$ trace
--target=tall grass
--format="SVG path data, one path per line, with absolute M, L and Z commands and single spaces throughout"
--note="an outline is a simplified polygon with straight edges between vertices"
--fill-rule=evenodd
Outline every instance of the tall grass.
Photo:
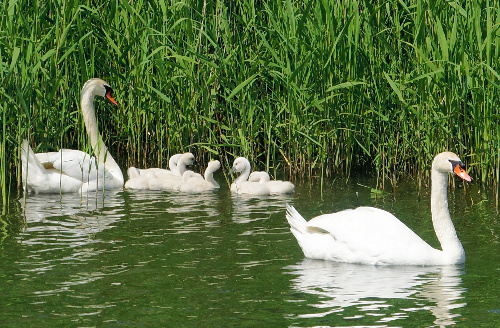
M 102 77 L 113 86 L 120 106 L 117 110 L 98 104 L 100 128 L 112 153 L 122 166 L 165 166 L 168 157 L 174 153 L 190 150 L 203 162 L 218 156 L 227 167 L 235 156 L 248 156 L 259 169 L 299 177 L 349 175 L 361 171 L 376 174 L 381 182 L 390 181 L 394 186 L 402 176 L 415 177 L 420 185 L 427 184 L 429 167 L 433 156 L 443 150 L 455 151 L 468 163 L 473 175 L 485 185 L 499 191 L 500 161 L 499 101 L 497 95 L 500 82 L 499 59 L 500 24 L 499 1 L 398 1 L 334 0 L 318 1 L 161 1 L 37 1 L 4 1 L 0 9 L 0 59 L 2 136 L 0 160 L 0 176 L 4 202 L 11 183 L 19 185 L 19 146 L 22 138 L 28 138 L 36 151 L 88 147 L 79 108 L 79 95 L 82 84 L 90 77 Z

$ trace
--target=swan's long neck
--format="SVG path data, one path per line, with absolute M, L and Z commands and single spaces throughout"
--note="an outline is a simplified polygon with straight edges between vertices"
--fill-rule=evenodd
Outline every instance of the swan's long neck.
M 268 173 L 266 172 L 261 172 L 260 177 L 260 181 L 258 182 L 268 182 L 270 181 L 270 177 Z
M 251 168 L 249 163 L 248 163 L 241 172 L 237 179 L 235 180 L 236 184 L 239 184 L 243 182 L 247 181 L 250 174 Z
M 457 236 L 456 231 L 452 222 L 448 206 L 447 190 L 448 186 L 448 173 L 442 173 L 433 169 L 431 175 L 432 180 L 431 199 L 431 208 L 433 225 L 438 239 L 439 240 L 444 254 L 446 258 L 451 260 L 451 262 L 458 263 L 460 259 L 465 259 L 465 253 L 461 243 Z
M 211 183 L 216 187 L 219 188 L 220 186 L 215 180 L 213 177 L 213 173 L 216 171 L 215 167 L 211 167 L 209 166 L 205 172 L 204 175 L 205 181 L 207 181 Z
M 169 167 L 170 171 L 174 173 L 177 172 L 178 172 L 177 161 L 171 158 L 169 161 Z
M 81 107 L 85 125 L 88 134 L 90 138 L 91 145 L 98 162 L 104 164 L 104 166 L 113 176 L 118 182 L 121 181 L 123 185 L 123 175 L 118 165 L 107 149 L 98 130 L 97 123 L 93 101 L 94 101 L 94 96 L 93 89 L 89 88 L 83 93 L 81 99 Z
M 181 175 L 179 176 L 183 176 L 184 174 L 187 170 L 187 165 L 181 158 L 177 164 L 176 171 Z

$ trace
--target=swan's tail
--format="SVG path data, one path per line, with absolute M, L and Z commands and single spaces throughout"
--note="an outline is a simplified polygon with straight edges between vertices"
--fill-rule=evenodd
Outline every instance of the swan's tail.
M 286 217 L 291 227 L 291 231 L 295 234 L 295 232 L 301 233 L 302 234 L 307 232 L 307 222 L 297 211 L 294 207 L 288 204 L 286 206 L 287 210 Z
M 22 144 L 21 151 L 22 173 L 22 180 L 25 190 L 29 184 L 30 186 L 30 180 L 41 175 L 45 175 L 46 171 L 43 165 L 39 161 L 30 146 L 28 140 L 24 139 Z

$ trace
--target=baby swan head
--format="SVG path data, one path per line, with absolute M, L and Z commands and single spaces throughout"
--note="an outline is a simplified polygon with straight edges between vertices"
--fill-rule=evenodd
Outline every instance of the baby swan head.
M 242 157 L 239 157 L 234 160 L 232 170 L 231 168 L 230 173 L 237 172 L 242 172 L 250 168 L 250 163 L 246 158 Z

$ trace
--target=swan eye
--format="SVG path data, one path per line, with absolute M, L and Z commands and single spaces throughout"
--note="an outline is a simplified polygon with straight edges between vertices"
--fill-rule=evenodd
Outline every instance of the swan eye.
M 110 86 L 104 85 L 105 91 L 105 98 L 107 98 L 113 105 L 117 106 L 118 104 L 114 98 L 113 97 L 113 90 Z
M 448 161 L 452 164 L 452 168 L 454 171 L 457 166 L 463 171 L 465 170 L 465 165 L 462 161 L 458 160 L 450 160 Z

